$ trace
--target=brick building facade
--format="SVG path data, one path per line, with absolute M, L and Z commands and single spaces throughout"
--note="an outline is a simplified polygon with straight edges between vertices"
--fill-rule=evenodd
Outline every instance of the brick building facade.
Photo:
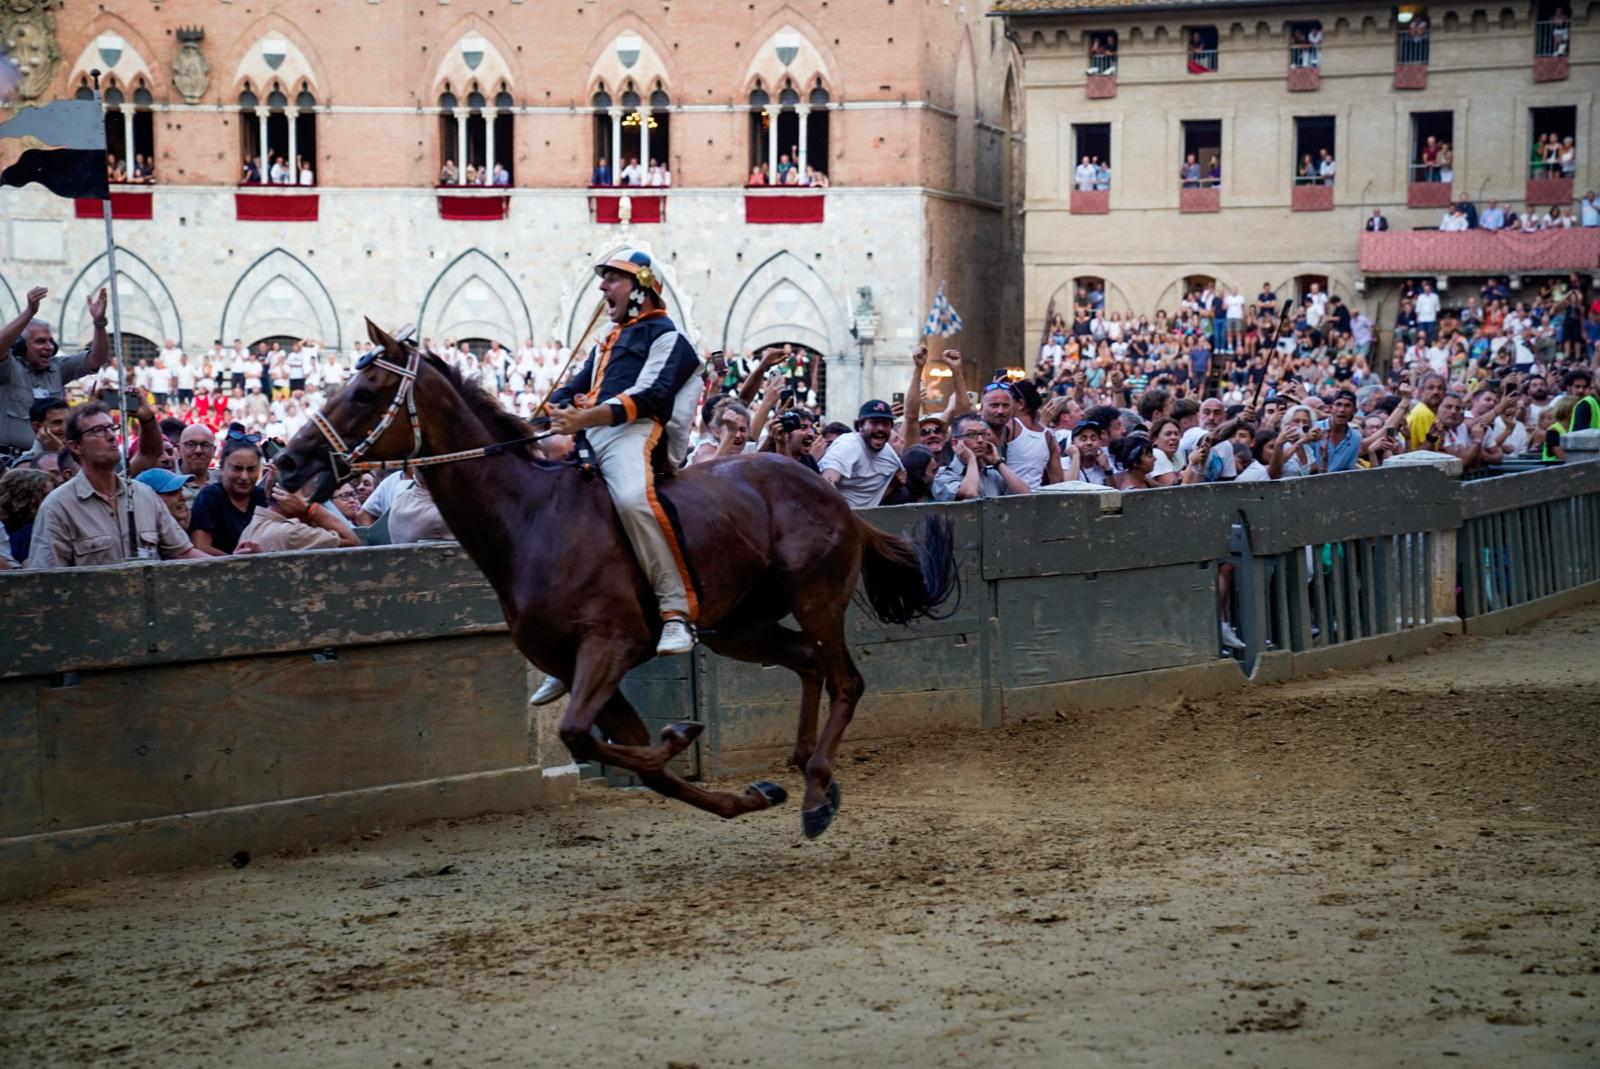
M 91 92 L 88 71 L 102 69 L 112 153 L 153 157 L 158 182 L 116 190 L 125 330 L 154 344 L 172 337 L 193 352 L 221 339 L 308 336 L 349 347 L 362 320 L 417 321 L 429 338 L 488 338 L 514 348 L 526 337 L 571 339 L 594 306 L 589 265 L 616 246 L 639 243 L 659 257 L 674 312 L 706 349 L 741 350 L 780 340 L 805 344 L 827 357 L 830 413 L 904 388 L 906 358 L 940 281 L 967 323 L 958 343 L 979 368 L 1014 362 L 1020 349 L 1020 147 L 1013 45 L 978 5 L 898 0 L 826 0 L 738 5 L 577 0 L 565 5 L 504 0 L 255 4 L 236 0 L 110 0 L 93 8 L 38 3 L 37 21 L 53 39 L 28 104 Z M 12 314 L 27 286 L 46 284 L 65 339 L 84 337 L 82 296 L 105 281 L 102 227 L 35 186 L 1 191 L 0 316 Z M 831 189 L 746 191 L 747 175 L 802 146 L 808 164 L 830 176 Z M 671 189 L 591 189 L 597 163 L 656 156 L 672 170 Z M 240 185 L 245 159 L 266 154 L 306 160 L 315 184 L 275 187 Z M 445 161 L 508 170 L 503 188 L 438 187 Z M 9 162 L 20 146 L 0 142 L 0 161 Z

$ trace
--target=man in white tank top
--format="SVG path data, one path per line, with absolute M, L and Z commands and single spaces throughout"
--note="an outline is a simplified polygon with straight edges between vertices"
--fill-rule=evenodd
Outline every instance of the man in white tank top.
M 1007 464 L 1034 492 L 1042 485 L 1057 483 L 1063 480 L 1059 447 L 1053 435 L 1047 432 L 1038 419 L 1040 400 L 1037 389 L 1031 381 L 1024 380 L 1013 384 L 994 383 L 986 387 L 982 400 L 983 416 L 1001 442 Z

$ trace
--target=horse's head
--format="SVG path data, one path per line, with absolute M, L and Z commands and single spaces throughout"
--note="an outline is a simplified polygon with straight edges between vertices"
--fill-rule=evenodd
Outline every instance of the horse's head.
M 422 437 L 416 409 L 417 379 L 425 373 L 431 357 L 410 341 L 399 341 L 367 320 L 369 338 L 377 347 L 357 360 L 352 376 L 318 413 L 309 418 L 274 461 L 280 485 L 291 492 L 316 483 L 316 500 L 325 500 L 350 473 L 352 463 L 403 460 L 420 454 Z

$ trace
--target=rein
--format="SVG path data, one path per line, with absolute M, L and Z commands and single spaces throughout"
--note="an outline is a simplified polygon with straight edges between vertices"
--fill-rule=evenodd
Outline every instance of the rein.
M 354 447 L 348 446 L 337 430 L 320 412 L 311 413 L 310 420 L 328 444 L 331 468 L 336 486 L 358 472 L 381 472 L 434 466 L 495 456 L 555 435 L 557 431 L 547 431 L 512 440 L 449 453 L 423 456 L 420 423 L 418 419 L 414 393 L 422 352 L 414 343 L 407 343 L 408 359 L 403 367 L 375 354 L 357 369 L 375 365 L 400 377 L 401 382 L 382 417 Z M 383 435 L 403 406 L 412 431 L 413 449 L 406 458 L 396 461 L 367 461 L 361 459 Z M 605 308 L 603 300 L 597 307 L 561 373 L 563 377 Z M 539 407 L 543 409 L 556 388 L 553 384 Z

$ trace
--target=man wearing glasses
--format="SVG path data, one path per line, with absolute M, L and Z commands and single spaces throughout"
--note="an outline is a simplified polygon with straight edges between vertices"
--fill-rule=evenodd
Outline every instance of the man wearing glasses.
M 66 429 L 67 448 L 82 466 L 76 476 L 52 492 L 41 505 L 35 524 L 29 568 L 56 568 L 118 563 L 133 557 L 144 559 L 203 559 L 207 555 L 196 549 L 155 491 L 146 485 L 123 478 L 118 472 L 120 461 L 115 425 L 107 407 L 93 401 L 74 409 Z M 131 493 L 138 544 L 129 547 L 126 501 Z
M 953 459 L 936 473 L 933 483 L 933 496 L 936 501 L 954 501 L 1013 495 L 1027 495 L 1030 491 L 1028 485 L 1007 463 L 1000 453 L 998 439 L 993 429 L 979 413 L 967 413 L 957 418 L 952 429 Z
M 194 477 L 185 486 L 183 492 L 186 498 L 191 504 L 195 495 L 205 486 L 216 480 L 216 471 L 210 466 L 217 447 L 214 432 L 204 424 L 196 423 L 186 427 L 181 434 L 179 440 L 178 474 Z

